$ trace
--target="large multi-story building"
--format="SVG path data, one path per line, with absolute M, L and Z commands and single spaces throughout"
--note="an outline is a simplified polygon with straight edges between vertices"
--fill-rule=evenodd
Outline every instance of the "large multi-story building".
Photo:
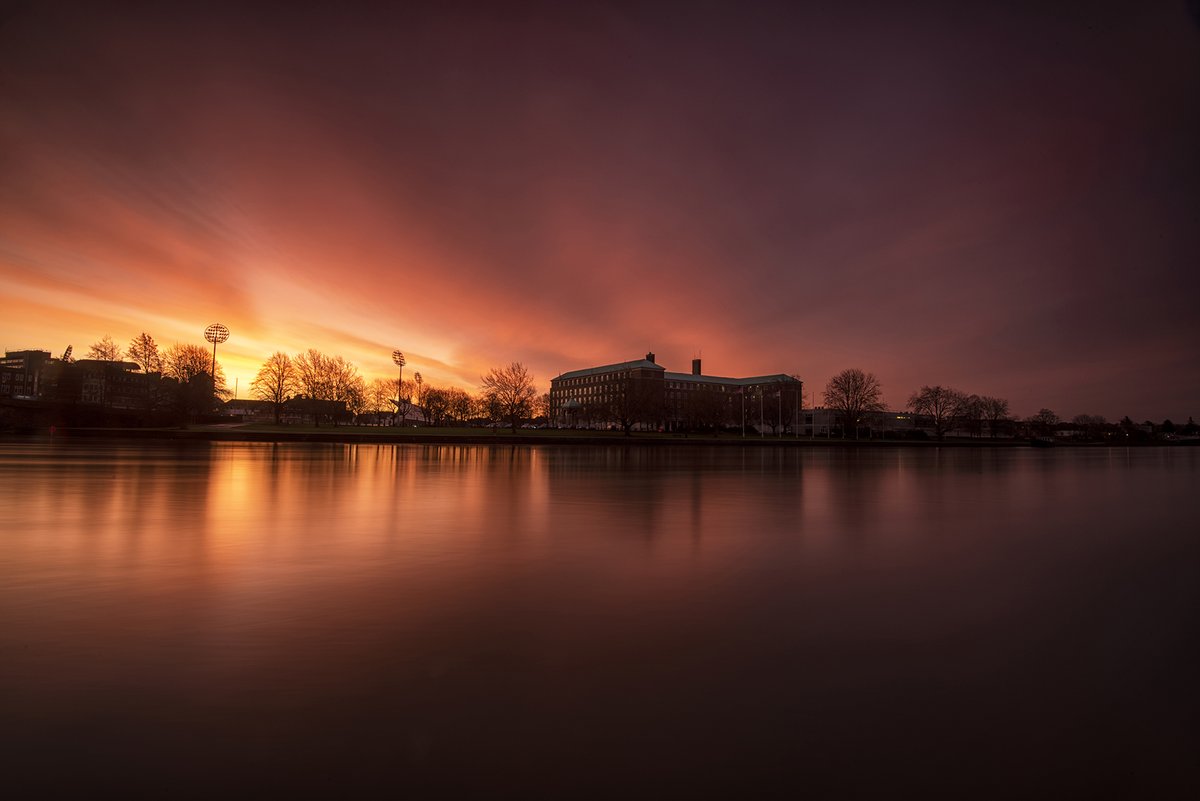
M 137 409 L 146 407 L 148 386 L 143 374 L 138 373 L 138 365 L 132 362 L 89 359 L 70 360 L 52 358 L 50 352 L 38 350 L 7 351 L 0 361 L 0 397 L 61 403 L 79 403 L 117 409 Z
M 703 375 L 700 359 L 693 359 L 691 373 L 670 372 L 656 363 L 654 352 L 642 359 L 565 372 L 551 380 L 550 404 L 552 422 L 561 426 L 595 428 L 619 427 L 659 430 L 714 429 L 737 426 L 780 433 L 789 428 L 799 419 L 803 383 L 793 375 L 777 374 L 739 378 Z
M 51 355 L 48 351 L 34 350 L 8 351 L 0 361 L 0 397 L 31 399 L 38 398 L 42 392 L 42 375 L 44 367 L 51 361 Z

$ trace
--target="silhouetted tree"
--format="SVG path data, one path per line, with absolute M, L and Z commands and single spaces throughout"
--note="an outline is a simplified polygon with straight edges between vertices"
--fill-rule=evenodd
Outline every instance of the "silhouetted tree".
M 477 401 L 479 414 L 489 422 L 493 430 L 504 421 L 505 413 L 505 409 L 498 395 L 489 393 L 485 391 Z
M 1103 436 L 1104 430 L 1107 426 L 1107 421 L 1103 416 L 1097 415 L 1080 414 L 1072 418 L 1072 423 L 1081 434 L 1089 439 L 1098 439 Z
M 102 339 L 92 345 L 89 350 L 87 358 L 105 361 L 120 361 L 121 353 L 119 346 L 115 343 L 110 335 L 105 334 Z
M 427 421 L 432 425 L 437 426 L 444 425 L 449 414 L 450 401 L 446 391 L 436 387 L 427 386 L 424 391 L 425 404 L 424 408 Z
M 544 393 L 538 396 L 534 405 L 535 417 L 545 417 L 548 421 L 552 414 L 552 407 L 549 393 Z
M 142 332 L 131 341 L 126 354 L 133 362 L 137 363 L 143 372 L 148 374 L 162 371 L 162 357 L 156 342 L 148 333 Z
M 1189 416 L 1188 420 L 1181 432 L 1188 435 L 1196 435 L 1199 429 L 1193 418 Z
M 1169 435 L 1175 434 L 1177 431 L 1176 425 L 1169 419 L 1165 419 L 1162 424 L 1160 429 L 1162 433 Z
M 1042 436 L 1047 436 L 1053 433 L 1054 427 L 1060 423 L 1060 417 L 1048 408 L 1041 408 L 1038 413 L 1028 418 L 1027 422 L 1029 422 L 1036 433 Z
M 883 402 L 881 384 L 874 375 L 857 368 L 848 368 L 830 379 L 823 393 L 823 399 L 826 406 L 837 413 L 843 424 L 843 438 L 850 427 L 854 428 L 856 439 L 858 435 L 858 425 L 865 413 L 882 411 L 886 408 Z
M 408 380 L 400 383 L 400 391 L 397 395 L 393 396 L 397 415 L 397 420 L 403 420 L 413 408 L 413 400 L 416 385 L 414 381 Z
M 349 411 L 356 417 L 366 412 L 368 407 L 367 396 L 367 390 L 365 381 L 360 375 L 354 375 L 346 386 L 342 388 L 343 399 Z
M 447 398 L 449 417 L 460 423 L 465 423 L 474 415 L 476 407 L 474 400 L 468 392 L 458 388 L 450 388 L 443 390 Z
M 279 425 L 283 405 L 298 388 L 297 373 L 289 354 L 277 351 L 265 361 L 251 384 L 251 394 L 258 399 L 269 402 L 273 405 L 275 423 Z
M 969 398 L 959 390 L 938 386 L 924 386 L 908 399 L 908 408 L 916 414 L 930 418 L 937 438 L 942 439 L 946 431 L 952 428 L 963 415 L 967 407 Z
M 374 378 L 366 385 L 365 394 L 365 399 L 367 410 L 375 415 L 378 421 L 379 416 L 385 414 L 392 416 L 395 410 L 395 402 L 397 398 L 397 379 Z
M 143 404 L 145 411 L 149 412 L 155 408 L 160 382 L 159 375 L 162 371 L 162 358 L 157 344 L 150 334 L 142 332 L 131 341 L 126 353 L 129 358 L 139 366 L 143 374 L 140 378 L 142 384 Z
M 514 434 L 520 421 L 529 416 L 536 393 L 532 375 L 521 362 L 513 362 L 508 367 L 494 368 L 482 379 L 483 392 L 500 411 L 503 418 L 508 420 Z
M 979 399 L 979 411 L 983 420 L 988 423 L 990 437 L 994 438 L 1001 422 L 1006 421 L 1009 415 L 1009 402 L 1005 399 L 982 395 Z
M 351 411 L 365 408 L 366 391 L 364 382 L 353 364 L 340 356 L 328 356 L 314 349 L 310 349 L 292 359 L 296 374 L 297 386 L 311 399 L 344 402 Z
M 600 415 L 620 424 L 625 435 L 631 436 L 633 426 L 637 424 L 655 424 L 663 418 L 663 392 L 662 379 L 657 379 L 631 375 L 626 378 L 613 382 L 609 400 L 600 405 L 604 408 Z
M 215 382 L 209 372 L 212 366 L 211 355 L 206 348 L 191 344 L 174 344 L 163 353 L 163 375 L 176 381 L 175 394 L 178 411 L 184 418 L 192 418 L 196 415 L 215 409 L 218 395 L 224 391 L 223 371 L 219 361 L 216 366 L 217 374 Z
M 200 376 L 208 376 L 210 383 L 213 377 L 209 374 L 212 366 L 211 354 L 206 348 L 191 344 L 174 344 L 162 354 L 163 374 L 182 383 L 187 383 Z M 223 369 L 219 361 L 216 365 L 217 376 L 215 384 L 218 391 L 224 387 Z

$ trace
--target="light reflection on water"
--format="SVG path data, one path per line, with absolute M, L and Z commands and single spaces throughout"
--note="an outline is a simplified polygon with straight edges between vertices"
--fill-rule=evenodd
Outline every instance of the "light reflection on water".
M 1196 711 L 1183 654 L 1195 631 L 1197 545 L 1190 513 L 1200 462 L 1196 450 L 842 449 L 43 443 L 0 444 L 0 680 L 8 750 L 41 781 L 149 790 L 183 780 L 199 795 L 217 790 L 232 775 L 247 789 L 393 787 L 567 797 L 579 789 L 631 794 L 878 792 L 941 777 L 963 791 L 1024 787 L 1145 791 L 1195 777 Z

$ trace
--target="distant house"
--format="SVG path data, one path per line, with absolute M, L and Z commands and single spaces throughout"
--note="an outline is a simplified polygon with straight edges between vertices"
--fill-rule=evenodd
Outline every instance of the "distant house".
M 913 431 L 922 430 L 915 415 L 902 411 L 865 412 L 859 422 L 857 434 L 861 437 L 894 436 L 909 436 Z M 804 436 L 829 438 L 842 436 L 843 421 L 839 412 L 830 408 L 818 407 L 803 409 L 798 433 Z M 845 434 L 853 439 L 856 432 L 849 430 Z
M 348 410 L 347 405 L 344 401 L 321 400 L 301 396 L 297 396 L 286 401 L 283 408 L 284 413 L 290 422 L 311 423 L 318 426 L 324 424 L 346 424 L 353 421 L 353 414 Z
M 235 417 L 244 422 L 274 422 L 274 403 L 268 401 L 244 399 L 235 399 L 224 402 L 224 414 Z

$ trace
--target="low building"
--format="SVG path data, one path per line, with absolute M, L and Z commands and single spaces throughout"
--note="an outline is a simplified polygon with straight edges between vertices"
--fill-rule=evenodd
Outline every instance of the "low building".
M 347 404 L 343 401 L 323 400 L 310 398 L 303 396 L 297 396 L 286 401 L 283 408 L 284 417 L 287 422 L 305 423 L 310 422 L 319 427 L 322 423 L 347 424 L 353 421 L 353 415 L 348 409 Z
M 899 411 L 866 412 L 859 423 L 857 431 L 845 431 L 846 438 L 900 437 L 909 437 L 919 429 L 916 417 L 910 413 Z M 843 420 L 837 411 L 822 407 L 803 409 L 798 433 L 803 436 L 829 438 L 842 437 Z
M 237 418 L 243 422 L 273 422 L 275 418 L 275 404 L 270 401 L 247 399 L 232 399 L 224 402 L 223 414 Z

